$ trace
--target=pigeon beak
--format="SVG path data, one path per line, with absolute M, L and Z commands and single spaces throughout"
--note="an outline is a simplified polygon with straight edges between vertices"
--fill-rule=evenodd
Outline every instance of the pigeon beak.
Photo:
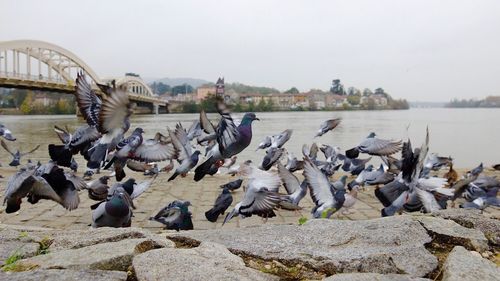
M 227 222 L 233 218 L 236 213 L 236 210 L 234 209 L 229 213 L 227 214 L 224 220 L 223 225 Z
M 254 120 L 260 121 L 260 119 L 256 117 L 255 118 Z

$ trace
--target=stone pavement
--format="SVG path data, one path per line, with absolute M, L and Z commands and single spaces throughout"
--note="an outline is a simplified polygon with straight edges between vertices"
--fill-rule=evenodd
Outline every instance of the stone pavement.
M 150 189 L 135 200 L 136 209 L 134 215 L 132 226 L 146 228 L 152 230 L 160 230 L 164 226 L 148 219 L 153 216 L 162 208 L 175 199 L 189 200 L 192 205 L 189 210 L 193 213 L 194 229 L 212 229 L 221 228 L 224 216 L 220 216 L 217 223 L 212 223 L 206 220 L 204 213 L 212 207 L 215 199 L 221 192 L 220 185 L 238 178 L 225 175 L 208 176 L 200 182 L 194 182 L 191 174 L 184 178 L 179 177 L 172 182 L 167 182 L 169 175 L 160 174 Z M 97 202 L 89 199 L 85 190 L 79 194 L 81 202 L 78 209 L 69 212 L 59 205 L 51 201 L 43 200 L 33 206 L 24 199 L 19 212 L 7 215 L 4 211 L 5 207 L 0 207 L 0 223 L 46 227 L 62 229 L 83 229 L 88 228 L 91 221 L 91 211 L 89 207 Z M 333 215 L 331 219 L 352 220 L 359 220 L 376 218 L 380 217 L 380 210 L 382 206 L 373 194 L 373 187 L 369 187 L 364 191 L 359 191 L 358 200 L 350 214 L 344 215 L 340 211 Z M 268 219 L 267 224 L 297 224 L 300 216 L 311 217 L 310 211 L 314 205 L 309 194 L 299 204 L 304 208 L 299 212 L 295 212 L 280 210 L 276 211 L 277 217 Z M 232 228 L 253 226 L 264 224 L 260 217 L 254 216 L 246 219 L 234 218 L 223 228 Z M 9 167 L 0 168 L 0 174 L 4 175 L 4 179 L 0 179 L 0 199 L 3 203 L 4 190 L 9 177 L 15 170 Z M 500 209 L 490 207 L 485 211 L 485 215 L 500 218 Z M 243 190 L 241 188 L 233 193 L 233 206 L 240 201 L 243 195 Z M 140 174 L 127 171 L 129 175 L 140 181 L 144 177 Z M 341 175 L 335 175 L 335 179 Z M 283 187 L 280 191 L 285 192 Z

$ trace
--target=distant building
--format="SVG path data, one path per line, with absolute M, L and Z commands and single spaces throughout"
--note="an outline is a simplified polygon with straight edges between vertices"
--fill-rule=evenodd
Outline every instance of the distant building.
M 206 98 L 207 96 L 216 94 L 216 87 L 214 86 L 201 86 L 196 89 L 196 99 L 198 102 Z
M 41 105 L 46 107 L 51 105 L 57 103 L 57 100 L 55 100 L 48 95 L 48 94 L 43 93 L 39 93 L 37 94 L 36 94 L 33 100 L 33 104 Z

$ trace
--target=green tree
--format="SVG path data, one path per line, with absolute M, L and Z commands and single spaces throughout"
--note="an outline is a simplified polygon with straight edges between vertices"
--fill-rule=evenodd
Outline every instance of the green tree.
M 290 88 L 289 90 L 285 91 L 285 93 L 290 94 L 298 94 L 299 92 L 299 90 L 295 87 Z
M 347 98 L 348 103 L 354 106 L 360 104 L 360 101 L 361 97 L 357 95 L 349 95 Z
M 216 94 L 211 94 L 206 97 L 200 102 L 200 108 L 206 111 L 207 112 L 217 112 L 217 106 L 216 108 L 217 102 L 221 99 L 218 97 L 214 95 Z
M 370 89 L 366 88 L 363 90 L 363 96 L 367 97 L 372 95 L 373 93 Z
M 20 109 L 23 114 L 29 114 L 32 112 L 33 108 L 33 103 L 34 99 L 33 94 L 32 92 L 29 92 L 24 99 L 20 106 Z
M 174 87 L 171 89 L 172 93 L 172 95 L 185 94 L 189 93 L 193 93 L 194 92 L 194 88 L 191 85 L 185 84 L 181 85 L 179 85 Z
M 195 102 L 189 101 L 191 102 L 184 103 L 182 106 L 182 112 L 185 113 L 195 113 L 199 112 L 199 108 L 197 104 Z

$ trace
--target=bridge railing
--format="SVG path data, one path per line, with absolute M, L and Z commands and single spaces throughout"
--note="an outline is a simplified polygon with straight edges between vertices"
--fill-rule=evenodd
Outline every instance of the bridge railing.
M 59 77 L 48 77 L 41 75 L 31 75 L 19 73 L 0 71 L 0 77 L 7 78 L 12 78 L 25 80 L 36 81 L 54 83 L 56 83 L 68 85 L 72 85 L 72 82 L 66 80 Z

